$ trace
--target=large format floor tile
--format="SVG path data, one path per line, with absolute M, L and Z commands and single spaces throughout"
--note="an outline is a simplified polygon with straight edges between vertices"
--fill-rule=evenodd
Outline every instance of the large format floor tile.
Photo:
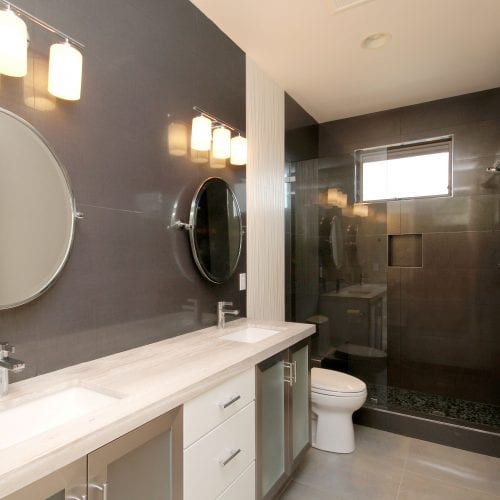
M 311 449 L 295 474 L 293 480 L 281 498 L 287 500 L 433 500 L 500 500 L 500 459 L 495 458 L 406 437 L 362 426 L 356 426 L 356 451 L 352 454 L 337 454 Z

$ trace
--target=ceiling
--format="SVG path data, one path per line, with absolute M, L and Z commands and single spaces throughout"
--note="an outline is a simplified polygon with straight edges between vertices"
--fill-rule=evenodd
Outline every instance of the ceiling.
M 333 0 L 190 0 L 198 7 L 319 122 L 343 118 L 453 96 L 500 86 L 500 0 L 373 0 L 332 15 Z M 361 42 L 367 36 L 378 32 L 389 32 L 393 39 L 381 49 L 361 49 Z

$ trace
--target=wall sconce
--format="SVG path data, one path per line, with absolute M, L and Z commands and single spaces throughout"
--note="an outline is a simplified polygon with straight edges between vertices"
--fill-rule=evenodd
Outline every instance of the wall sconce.
M 192 119 L 191 147 L 193 150 L 202 151 L 209 151 L 211 146 L 211 138 L 212 121 L 207 116 L 201 115 Z
M 231 150 L 230 163 L 234 165 L 245 165 L 247 162 L 247 139 L 239 135 L 231 138 Z
M 178 122 L 172 122 L 168 125 L 167 136 L 168 144 L 168 148 L 169 154 L 173 156 L 177 156 L 181 157 L 186 155 L 188 150 L 188 129 L 186 125 L 182 123 Z
M 8 76 L 17 77 L 24 77 L 27 73 L 27 59 L 28 35 L 26 23 L 7 5 L 7 9 L 0 12 L 0 73 Z
M 82 56 L 80 52 L 75 46 L 83 49 L 84 45 L 24 10 L 5 0 L 0 0 L 8 8 L 4 11 L 0 11 L 0 73 L 11 76 L 22 77 L 27 74 L 27 60 L 28 34 L 26 24 L 20 17 L 26 18 L 44 29 L 62 38 L 65 43 L 53 44 L 50 49 L 48 91 L 55 96 L 67 100 L 79 100 L 81 95 L 82 67 Z
M 75 48 L 70 45 L 68 39 L 63 43 L 53 44 L 50 48 L 49 68 L 48 77 L 48 91 L 53 95 L 62 99 L 75 101 L 80 99 L 81 95 L 82 67 L 82 54 Z
M 217 159 L 226 159 L 230 157 L 231 153 L 231 131 L 223 126 L 221 126 L 214 129 L 212 137 L 213 137 L 212 150 L 213 157 Z
M 201 164 L 209 162 L 210 152 L 208 151 L 200 151 L 193 149 L 191 149 L 191 161 L 195 163 Z
M 224 168 L 226 165 L 226 160 L 229 158 L 232 165 L 245 165 L 247 161 L 247 139 L 241 136 L 242 132 L 196 106 L 192 109 L 201 114 L 193 119 L 191 139 L 192 161 L 199 163 L 209 161 L 212 168 Z M 194 151 L 210 151 L 209 157 L 201 157 Z M 232 131 L 238 133 L 238 136 L 231 138 Z
M 353 215 L 355 216 L 364 217 L 368 217 L 369 213 L 369 210 L 368 205 L 360 203 L 355 203 L 353 206 Z

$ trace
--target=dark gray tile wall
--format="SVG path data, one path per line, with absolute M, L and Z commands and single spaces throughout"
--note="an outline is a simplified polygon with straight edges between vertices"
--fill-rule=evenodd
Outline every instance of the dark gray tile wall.
M 186 158 L 169 157 L 166 146 L 167 114 L 188 124 L 193 116 L 192 105 L 198 105 L 239 128 L 245 130 L 245 55 L 235 44 L 187 0 L 87 0 L 18 0 L 19 5 L 85 44 L 82 99 L 74 103 L 57 100 L 46 92 L 49 45 L 58 40 L 30 23 L 30 71 L 25 79 L 0 78 L 0 106 L 15 112 L 33 124 L 44 135 L 68 170 L 78 208 L 85 213 L 85 219 L 77 223 L 74 246 L 68 263 L 61 276 L 48 292 L 30 304 L 0 313 L 0 335 L 17 347 L 17 356 L 27 362 L 27 369 L 20 377 L 25 378 L 215 324 L 214 314 L 217 300 L 230 299 L 245 314 L 245 292 L 239 292 L 237 274 L 245 271 L 245 250 L 235 275 L 227 284 L 216 286 L 204 281 L 194 267 L 186 233 L 167 229 L 173 210 L 183 220 L 188 219 L 190 200 L 197 186 L 203 179 L 215 175 L 223 177 L 234 187 L 243 211 L 245 207 L 245 167 L 231 167 L 219 171 L 192 163 Z
M 388 296 L 388 321 L 389 385 L 497 404 L 500 404 L 500 319 L 498 313 L 500 309 L 500 176 L 485 172 L 500 156 L 500 88 L 486 91 L 323 124 L 319 128 L 319 152 L 321 161 L 338 162 L 347 157 L 353 166 L 352 152 L 358 149 L 454 134 L 453 197 L 409 200 L 388 203 L 385 233 L 395 235 L 422 234 L 423 267 L 419 269 L 403 268 L 387 268 Z

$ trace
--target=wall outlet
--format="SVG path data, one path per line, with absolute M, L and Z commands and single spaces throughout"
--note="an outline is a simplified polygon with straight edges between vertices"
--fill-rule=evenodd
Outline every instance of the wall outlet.
M 242 291 L 246 290 L 246 273 L 240 273 L 239 276 L 239 290 Z

